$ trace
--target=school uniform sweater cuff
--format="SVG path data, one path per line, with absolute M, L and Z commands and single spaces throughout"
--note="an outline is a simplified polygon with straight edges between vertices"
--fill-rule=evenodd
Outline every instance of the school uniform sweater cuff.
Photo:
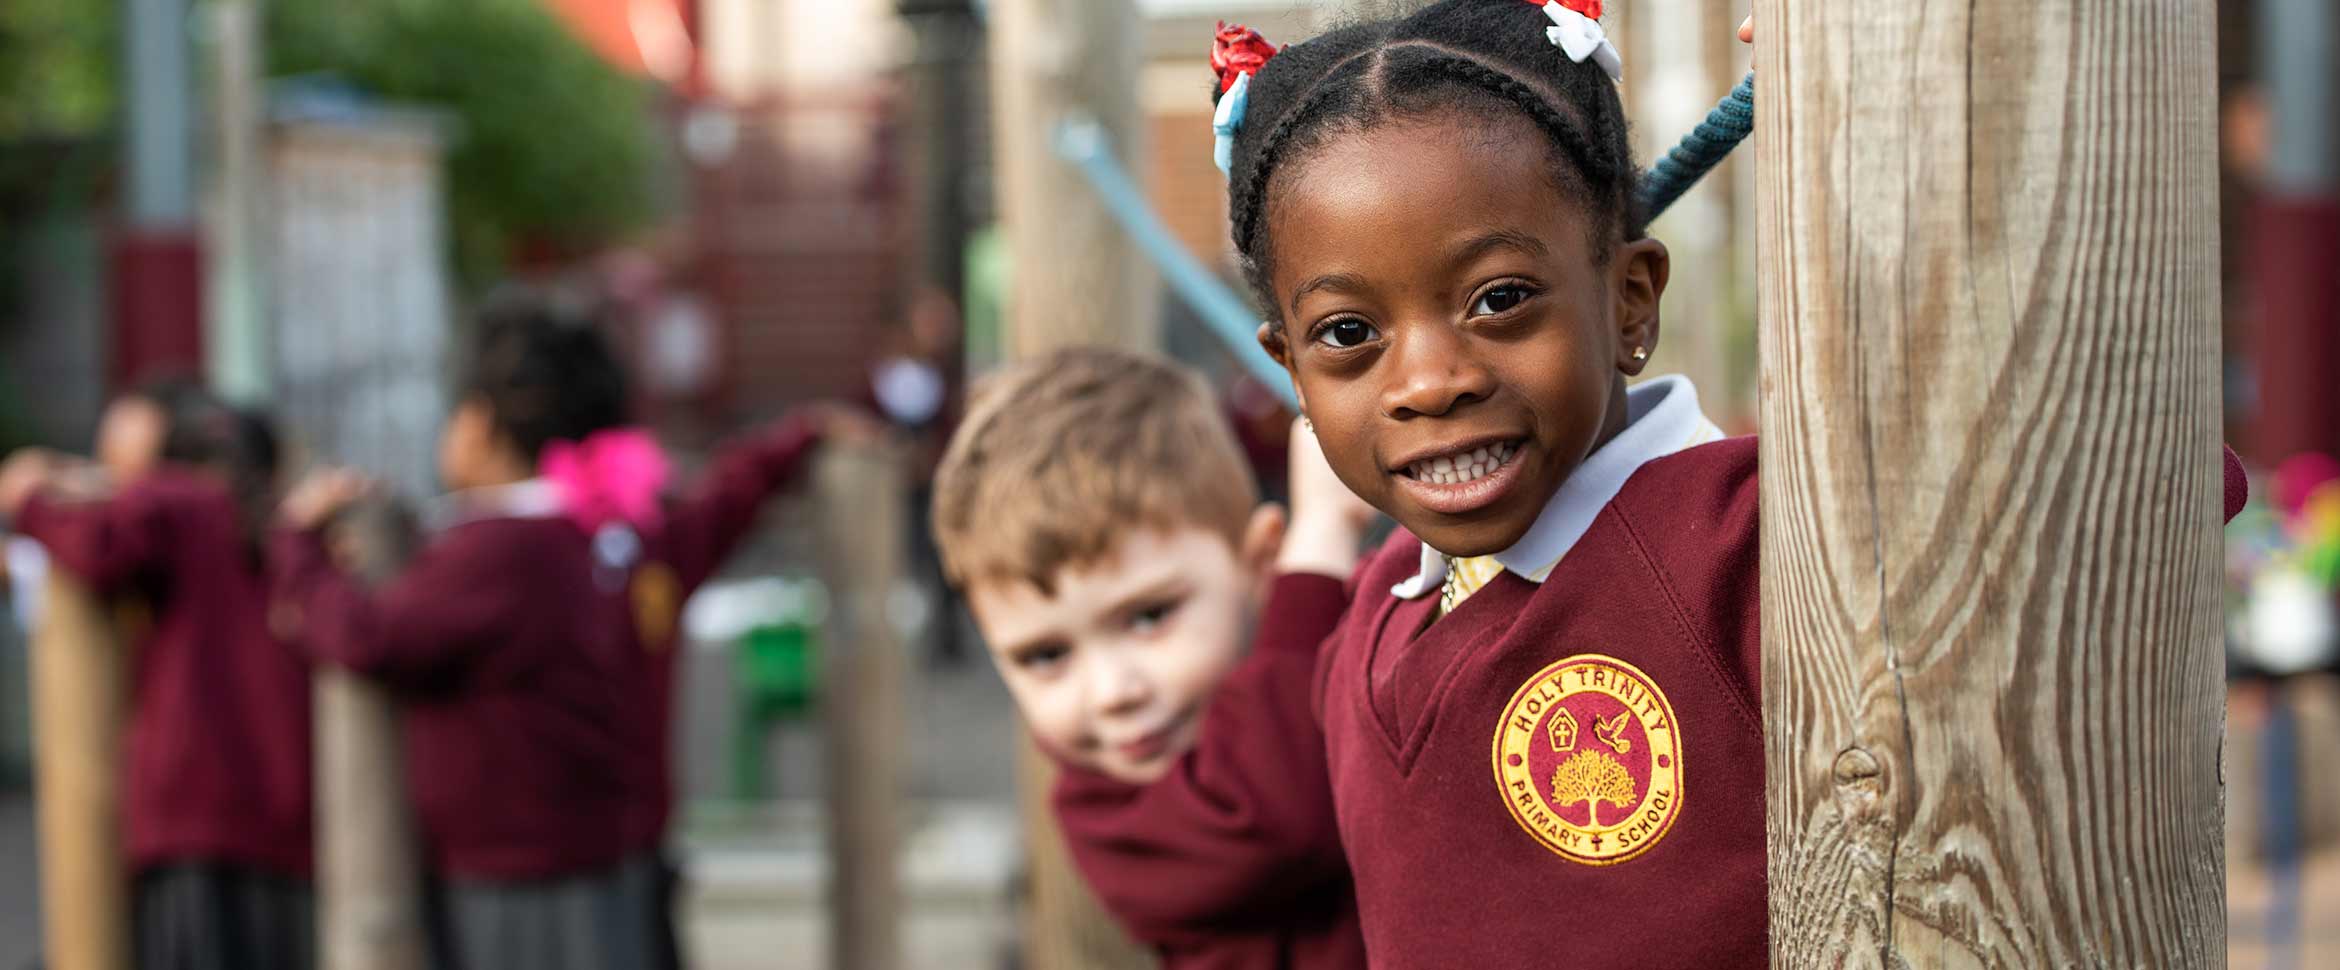
M 1343 579 L 1314 573 L 1285 573 L 1273 578 L 1263 607 L 1255 646 L 1256 650 L 1296 650 L 1312 654 L 1336 628 L 1350 601 Z

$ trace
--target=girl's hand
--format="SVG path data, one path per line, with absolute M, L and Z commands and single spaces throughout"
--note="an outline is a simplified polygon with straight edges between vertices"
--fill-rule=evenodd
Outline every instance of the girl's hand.
M 1737 29 L 1737 38 L 1743 43 L 1752 44 L 1754 40 L 1753 18 L 1750 14 Z
M 0 518 L 14 519 L 34 494 L 51 485 L 61 465 L 60 457 L 46 449 L 24 448 L 10 454 L 4 463 L 0 463 Z
M 341 512 L 373 491 L 373 482 L 358 473 L 347 469 L 329 468 L 310 473 L 287 495 L 280 508 L 280 518 L 287 527 L 305 532 L 321 529 Z
M 1291 521 L 1275 564 L 1281 572 L 1302 572 L 1347 577 L 1361 557 L 1363 538 L 1380 516 L 1376 509 L 1359 498 L 1335 475 L 1316 437 L 1303 421 L 1294 421 L 1289 440 L 1289 481 L 1292 507 Z

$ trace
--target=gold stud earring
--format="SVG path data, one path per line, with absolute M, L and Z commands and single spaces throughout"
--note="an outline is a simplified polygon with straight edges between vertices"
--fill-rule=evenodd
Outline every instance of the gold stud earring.
M 1636 363 L 1646 362 L 1649 357 L 1649 352 L 1646 347 L 1636 347 L 1632 354 L 1632 358 Z
M 1305 415 L 1302 415 L 1301 420 L 1305 429 L 1311 434 L 1315 433 L 1312 419 Z

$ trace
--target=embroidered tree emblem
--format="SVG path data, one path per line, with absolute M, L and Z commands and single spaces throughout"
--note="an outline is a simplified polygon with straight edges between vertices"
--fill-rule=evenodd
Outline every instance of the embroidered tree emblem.
M 1636 802 L 1636 787 L 1628 769 L 1612 757 L 1599 751 L 1587 750 L 1572 755 L 1555 769 L 1551 782 L 1553 803 L 1562 808 L 1579 802 L 1587 803 L 1590 824 L 1598 826 L 1598 804 L 1606 802 L 1620 808 L 1629 808 Z

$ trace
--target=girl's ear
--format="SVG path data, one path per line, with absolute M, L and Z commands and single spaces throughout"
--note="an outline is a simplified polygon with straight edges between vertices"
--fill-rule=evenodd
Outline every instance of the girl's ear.
M 1302 413 L 1306 412 L 1305 395 L 1299 384 L 1297 373 L 1290 355 L 1290 348 L 1284 339 L 1281 324 L 1273 320 L 1261 322 L 1255 336 L 1263 350 L 1280 365 L 1284 367 L 1292 381 L 1294 392 Z
M 1645 238 L 1620 245 L 1612 261 L 1616 316 L 1619 332 L 1616 367 L 1627 376 L 1638 376 L 1657 349 L 1661 326 L 1660 309 L 1663 294 L 1670 277 L 1670 258 L 1665 245 L 1654 238 Z

